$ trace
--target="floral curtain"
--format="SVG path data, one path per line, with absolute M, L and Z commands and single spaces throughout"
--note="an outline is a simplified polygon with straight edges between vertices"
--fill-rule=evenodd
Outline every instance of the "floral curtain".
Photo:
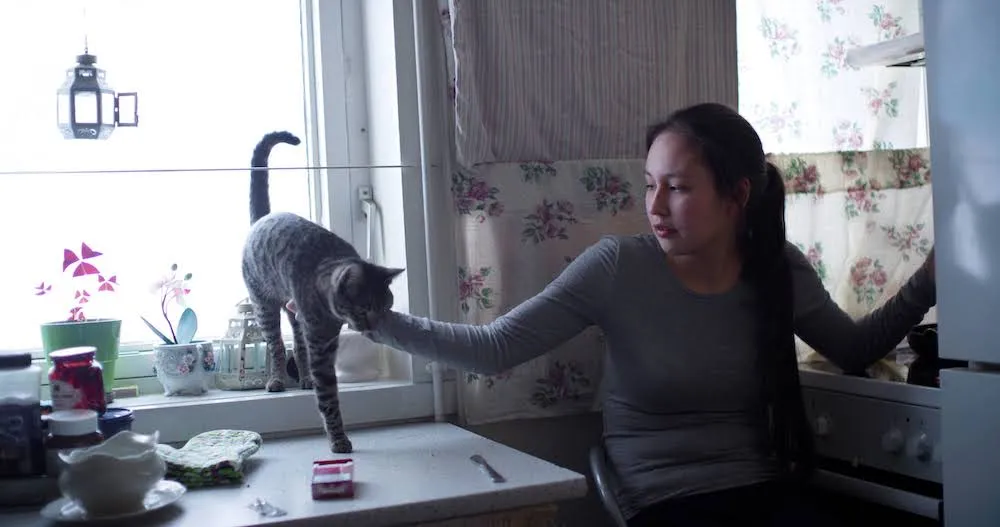
M 453 171 L 451 182 L 456 224 L 460 320 L 469 323 L 488 323 L 541 290 L 589 245 L 608 233 L 632 234 L 647 229 L 639 190 L 643 189 L 642 158 L 575 161 L 482 164 Z M 470 424 L 529 417 L 545 417 L 595 410 L 603 372 L 604 344 L 600 331 L 592 327 L 549 354 L 499 375 L 487 376 L 461 372 L 458 384 L 461 418 Z M 450 11 L 447 0 L 438 0 L 449 71 L 448 91 L 453 104 L 456 94 Z M 453 144 L 452 164 L 459 167 Z
M 791 3 L 781 0 L 742 0 L 738 1 L 739 109 L 755 125 L 775 163 L 784 170 L 788 192 L 787 221 L 790 238 L 807 254 L 836 301 L 855 317 L 866 313 L 891 296 L 918 267 L 932 246 L 933 234 L 922 68 L 854 69 L 844 62 L 847 49 L 920 30 L 918 4 L 905 0 L 885 2 L 830 0 Z M 583 249 L 604 234 L 629 234 L 647 231 L 639 193 L 643 187 L 641 159 L 484 164 L 454 171 L 452 184 L 457 230 L 461 320 L 471 323 L 487 323 L 542 289 Z M 463 420 L 471 424 L 525 417 L 543 417 L 598 409 L 605 347 L 600 332 L 592 328 L 548 355 L 493 377 L 465 373 L 458 384 Z M 905 374 L 905 367 L 886 361 L 870 370 L 874 375 L 898 379 Z M 446 49 L 452 50 L 448 0 L 439 0 Z M 800 342 L 800 360 L 821 363 L 816 353 Z M 453 54 L 447 52 L 450 96 L 455 96 Z
M 569 262 L 603 234 L 644 232 L 647 228 L 641 198 L 643 160 L 592 160 L 567 162 L 484 165 L 454 173 L 451 181 L 458 217 L 460 244 L 458 277 L 460 281 L 460 307 L 465 322 L 487 323 L 543 289 Z M 473 423 L 503 419 L 556 415 L 593 409 L 603 370 L 604 345 L 601 333 L 593 327 L 547 355 L 491 378 L 466 373 L 460 383 L 465 419 Z
M 927 148 L 928 144 L 924 68 L 853 67 L 846 62 L 846 53 L 850 48 L 874 43 L 920 31 L 919 2 L 910 0 L 812 0 L 805 2 L 784 2 L 780 0 L 739 0 L 737 18 L 739 109 L 755 126 L 763 141 L 766 150 L 777 153 L 811 153 L 889 149 Z
M 922 263 L 933 243 L 931 178 L 926 117 L 926 92 L 923 68 L 855 68 L 846 62 L 846 53 L 850 48 L 904 36 L 921 30 L 920 3 L 909 0 L 821 0 L 791 3 L 780 0 L 740 0 L 738 4 L 738 53 L 740 112 L 753 122 L 773 160 L 783 169 L 789 192 L 786 215 L 790 239 L 806 252 L 835 300 L 852 316 L 862 316 L 887 300 Z M 905 378 L 905 365 L 886 360 L 868 370 L 874 376 L 896 380 Z M 800 342 L 800 360 L 829 368 L 809 347 Z M 926 321 L 937 320 L 933 310 Z

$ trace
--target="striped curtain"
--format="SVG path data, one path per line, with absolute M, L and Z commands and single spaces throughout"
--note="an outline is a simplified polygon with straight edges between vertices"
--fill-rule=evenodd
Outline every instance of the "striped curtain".
M 736 84 L 736 18 L 733 0 L 453 0 L 452 20 L 457 94 L 455 105 L 458 161 L 469 168 L 485 163 L 595 159 L 635 159 L 644 157 L 644 128 L 651 119 L 694 102 L 714 101 L 735 104 Z

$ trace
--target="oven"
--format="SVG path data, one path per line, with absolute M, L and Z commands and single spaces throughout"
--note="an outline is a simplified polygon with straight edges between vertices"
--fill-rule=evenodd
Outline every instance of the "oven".
M 940 388 L 839 374 L 802 366 L 800 372 L 805 408 L 813 428 L 818 459 L 817 485 L 824 489 L 908 513 L 938 520 L 942 517 L 941 415 Z

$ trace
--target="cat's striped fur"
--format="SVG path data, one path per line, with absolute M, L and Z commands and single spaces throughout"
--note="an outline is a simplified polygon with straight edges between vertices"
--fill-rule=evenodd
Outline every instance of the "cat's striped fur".
M 337 453 L 351 453 L 352 445 L 344 430 L 339 404 L 335 362 L 339 334 L 344 321 L 355 330 L 366 331 L 392 306 L 393 297 L 388 284 L 404 270 L 387 268 L 364 261 L 351 244 L 318 224 L 291 213 L 270 211 L 267 162 L 271 149 L 278 143 L 298 145 L 300 140 L 288 131 L 266 134 L 254 150 L 251 167 L 250 213 L 252 225 L 244 248 L 242 264 L 243 277 L 271 358 L 267 390 L 284 391 L 286 376 L 286 355 L 280 332 L 281 311 L 286 313 L 294 335 L 294 359 L 301 389 L 314 388 L 332 450 Z M 284 307 L 289 299 L 295 302 L 298 318 Z

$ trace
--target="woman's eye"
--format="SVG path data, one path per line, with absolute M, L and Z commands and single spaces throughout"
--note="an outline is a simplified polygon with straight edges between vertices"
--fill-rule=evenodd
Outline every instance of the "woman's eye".
M 645 189 L 648 190 L 653 190 L 655 187 L 655 185 L 648 183 L 645 185 Z

